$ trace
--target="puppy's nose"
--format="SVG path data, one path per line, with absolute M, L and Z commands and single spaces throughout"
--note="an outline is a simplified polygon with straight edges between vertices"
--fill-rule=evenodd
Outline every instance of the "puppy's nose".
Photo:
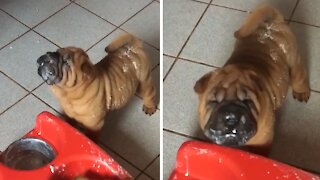
M 224 121 L 225 125 L 229 127 L 233 127 L 237 125 L 239 122 L 239 118 L 235 113 L 229 112 L 225 114 L 224 117 Z

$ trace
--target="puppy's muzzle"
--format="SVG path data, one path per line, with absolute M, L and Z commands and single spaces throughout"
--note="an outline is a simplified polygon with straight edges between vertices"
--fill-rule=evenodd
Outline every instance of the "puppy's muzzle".
M 215 143 L 228 146 L 240 146 L 246 143 L 256 132 L 256 122 L 251 112 L 249 106 L 245 102 L 239 101 L 224 101 L 220 103 L 215 105 L 214 105 L 213 110 L 214 109 L 210 116 L 208 121 L 204 128 L 204 132 L 205 136 Z
M 38 73 L 47 84 L 52 85 L 57 83 L 61 81 L 63 75 L 62 73 L 62 69 L 64 65 L 64 63 L 59 53 L 57 52 L 48 52 L 40 57 L 39 57 L 37 61 L 38 69 Z

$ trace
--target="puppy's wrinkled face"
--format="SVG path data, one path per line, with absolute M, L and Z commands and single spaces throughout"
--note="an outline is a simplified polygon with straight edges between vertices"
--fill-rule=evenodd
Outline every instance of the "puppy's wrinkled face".
M 81 49 L 79 48 L 72 47 L 68 47 L 66 48 L 61 48 L 59 49 L 55 52 L 48 52 L 44 55 L 41 56 L 37 61 L 38 69 L 38 73 L 47 84 L 52 85 L 59 83 L 63 78 L 64 76 L 68 76 L 68 72 L 69 73 L 69 77 L 67 77 L 67 79 L 72 77 L 72 74 L 76 74 L 77 73 L 72 71 L 77 70 L 79 69 L 80 71 L 84 70 L 85 71 L 92 66 L 89 62 L 87 54 Z M 77 77 L 73 77 L 74 80 Z M 83 66 L 85 63 L 86 67 Z
M 237 100 L 231 100 L 229 101 L 223 101 L 219 103 L 217 102 L 210 102 L 209 107 L 210 105 L 212 109 L 207 121 L 203 129 L 205 136 L 217 144 L 221 144 L 229 146 L 239 146 L 244 144 L 255 134 L 256 130 L 256 123 L 251 113 L 249 105 L 244 102 Z
M 198 95 L 200 100 L 198 109 L 199 113 L 199 119 L 200 125 L 204 133 L 204 135 L 214 143 L 229 146 L 240 146 L 245 144 L 256 134 L 257 128 L 256 116 L 257 112 L 254 101 L 251 97 L 250 92 L 247 92 L 237 84 L 237 79 L 229 81 L 221 77 L 214 77 L 215 73 L 209 73 L 198 80 L 194 88 Z
M 41 56 L 37 61 L 38 69 L 38 73 L 47 84 L 52 85 L 60 82 L 63 76 L 63 72 L 62 69 L 68 67 L 67 63 L 61 56 L 58 52 L 47 52 L 46 54 Z

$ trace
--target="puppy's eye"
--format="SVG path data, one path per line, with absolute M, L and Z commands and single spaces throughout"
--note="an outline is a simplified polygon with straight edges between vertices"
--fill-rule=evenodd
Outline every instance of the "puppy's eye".
M 250 108 L 255 105 L 253 103 L 250 99 L 245 99 L 244 101 L 243 99 L 244 104 L 248 107 Z
M 70 54 L 67 53 L 63 55 L 63 61 L 69 61 L 71 58 Z
M 208 104 L 215 105 L 219 102 L 216 100 L 210 100 L 209 99 Z

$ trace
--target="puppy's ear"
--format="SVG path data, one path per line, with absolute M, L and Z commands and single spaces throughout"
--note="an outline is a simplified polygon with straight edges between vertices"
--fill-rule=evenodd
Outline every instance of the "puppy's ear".
M 60 48 L 55 51 L 62 55 L 63 60 L 68 61 L 66 60 L 70 60 L 73 56 L 75 54 L 71 51 L 68 51 L 66 48 Z
M 104 49 L 106 53 L 110 52 L 109 48 L 107 48 L 110 46 L 106 46 L 108 47 L 105 47 L 105 49 Z
M 81 71 L 85 74 L 90 76 L 93 74 L 94 68 L 93 70 L 93 65 L 89 62 L 84 62 L 81 66 Z
M 210 72 L 206 74 L 199 79 L 196 83 L 194 87 L 194 91 L 199 94 L 202 94 L 205 90 L 210 79 L 213 72 Z

